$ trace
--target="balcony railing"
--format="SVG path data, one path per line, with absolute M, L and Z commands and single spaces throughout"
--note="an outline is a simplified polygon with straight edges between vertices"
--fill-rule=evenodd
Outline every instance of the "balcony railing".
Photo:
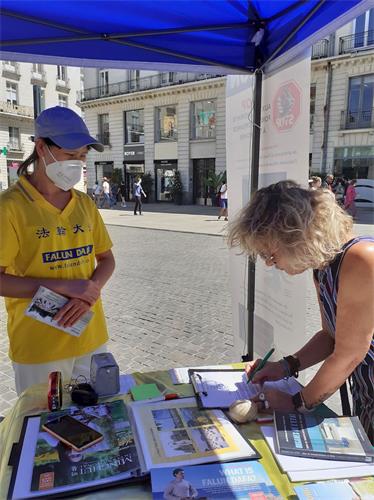
M 2 74 L 4 77 L 8 77 L 13 78 L 18 80 L 20 77 L 20 67 L 18 62 L 8 61 L 3 61 L 2 70 Z
M 162 74 L 158 74 L 146 77 L 114 83 L 99 87 L 95 87 L 86 89 L 77 93 L 77 98 L 78 102 L 87 101 L 100 98 L 121 95 L 139 91 L 149 90 L 162 87 L 175 85 L 214 78 L 221 76 L 222 75 L 216 75 L 179 72 L 175 74 L 174 81 L 163 81 Z
M 312 46 L 312 59 L 316 59 L 323 58 L 328 56 L 329 44 L 329 40 L 325 39 L 323 39 L 318 42 Z
M 16 115 L 29 118 L 34 119 L 34 112 L 33 107 L 15 104 L 12 104 L 5 101 L 0 101 L 0 113 Z
M 353 129 L 374 128 L 374 108 L 367 110 L 362 110 L 355 112 L 345 110 L 341 112 L 341 129 L 345 130 L 348 129 Z
M 367 50 L 374 47 L 374 30 L 364 32 L 356 33 L 352 35 L 341 37 L 339 39 L 339 54 L 343 54 L 363 50 Z

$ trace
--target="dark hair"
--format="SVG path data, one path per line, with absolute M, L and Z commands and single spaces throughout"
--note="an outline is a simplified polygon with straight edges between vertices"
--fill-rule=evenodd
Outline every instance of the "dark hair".
M 39 159 L 36 149 L 34 145 L 34 149 L 30 156 L 23 161 L 19 167 L 18 166 L 17 172 L 18 178 L 22 175 L 26 175 L 27 173 L 27 168 L 37 160 Z M 54 146 L 60 149 L 61 149 L 58 145 L 54 143 L 51 139 L 47 138 L 42 138 L 43 141 L 49 146 Z
M 184 469 L 180 468 L 175 468 L 177 469 L 174 469 L 172 473 L 174 477 L 179 473 L 182 472 L 184 472 Z

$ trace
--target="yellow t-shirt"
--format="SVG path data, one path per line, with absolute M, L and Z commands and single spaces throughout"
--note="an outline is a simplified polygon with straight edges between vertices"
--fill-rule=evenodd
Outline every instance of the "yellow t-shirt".
M 62 279 L 89 279 L 94 272 L 96 263 L 95 255 L 106 252 L 113 246 L 97 208 L 88 195 L 72 189 L 72 198 L 62 211 L 49 203 L 29 182 L 26 177 L 21 176 L 18 182 L 0 195 L 0 266 L 6 268 L 6 273 L 17 276 Z M 94 313 L 88 325 L 78 338 L 24 315 L 24 313 L 31 299 L 15 298 L 5 298 L 8 315 L 8 332 L 10 344 L 9 355 L 12 360 L 18 363 L 42 363 L 84 355 L 102 345 L 108 338 L 106 323 L 100 298 L 91 309 Z

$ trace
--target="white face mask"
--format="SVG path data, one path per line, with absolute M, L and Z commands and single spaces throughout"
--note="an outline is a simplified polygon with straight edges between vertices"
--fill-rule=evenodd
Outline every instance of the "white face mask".
M 56 186 L 65 191 L 67 191 L 74 187 L 80 180 L 82 171 L 84 164 L 81 160 L 67 160 L 57 161 L 48 147 L 48 150 L 55 161 L 47 165 L 45 160 L 43 156 L 44 165 L 45 163 L 46 174 L 48 177 Z

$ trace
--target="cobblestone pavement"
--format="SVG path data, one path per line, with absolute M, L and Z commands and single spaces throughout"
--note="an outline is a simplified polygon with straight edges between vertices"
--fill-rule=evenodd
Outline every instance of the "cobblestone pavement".
M 231 302 L 229 284 L 228 251 L 220 233 L 224 223 L 216 229 L 215 235 L 205 235 L 205 227 L 214 219 L 214 210 L 198 211 L 200 218 L 195 227 L 195 234 L 191 233 L 191 220 L 184 214 L 180 214 L 177 227 L 174 218 L 168 229 L 161 231 L 144 227 L 126 227 L 128 224 L 108 226 L 113 242 L 117 265 L 115 273 L 103 292 L 103 299 L 110 335 L 109 349 L 114 355 L 123 373 L 181 366 L 224 363 L 232 361 Z M 0 415 L 5 413 L 16 400 L 12 370 L 7 354 L 6 315 L 3 300 L 0 300 Z M 309 279 L 307 306 L 307 330 L 311 333 L 319 329 L 319 312 L 312 283 Z M 357 234 L 374 234 L 373 226 L 369 225 L 356 226 Z M 154 220 L 154 227 L 164 229 L 161 221 L 165 214 L 160 213 Z M 113 211 L 103 210 L 102 215 L 107 224 L 114 215 Z M 338 399 L 335 395 L 329 403 L 332 408 L 339 410 Z M 306 378 L 311 378 L 316 371 L 312 369 Z

